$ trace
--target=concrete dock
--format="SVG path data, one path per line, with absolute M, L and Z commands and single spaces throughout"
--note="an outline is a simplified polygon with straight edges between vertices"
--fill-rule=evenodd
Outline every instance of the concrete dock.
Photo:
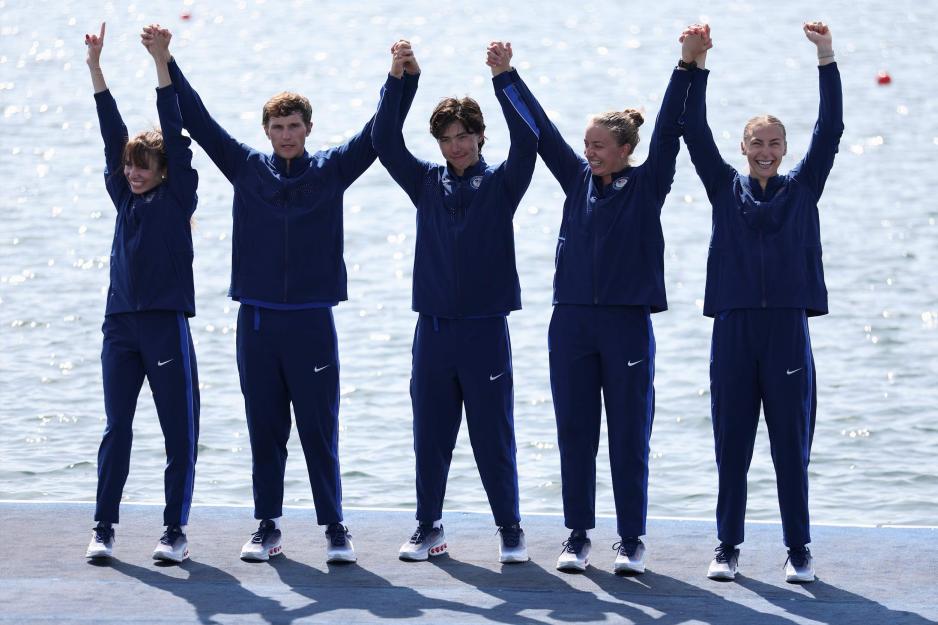
M 356 565 L 326 565 L 323 534 L 311 509 L 286 509 L 283 521 L 284 554 L 264 564 L 239 561 L 239 548 L 257 526 L 248 507 L 194 507 L 188 532 L 192 559 L 178 566 L 153 562 L 150 555 L 161 533 L 162 506 L 122 505 L 113 560 L 88 562 L 83 555 L 91 534 L 93 505 L 87 504 L 0 502 L 7 553 L 0 566 L 0 622 L 19 625 L 83 623 L 264 624 L 345 623 L 535 623 L 736 624 L 926 625 L 938 622 L 938 528 L 898 528 L 814 527 L 812 545 L 819 581 L 804 585 L 785 584 L 782 567 L 786 557 L 778 524 L 749 523 L 736 582 L 710 582 L 704 575 L 715 545 L 713 522 L 650 519 L 646 574 L 629 578 L 612 574 L 615 521 L 602 518 L 593 533 L 592 566 L 583 574 L 562 574 L 553 568 L 567 532 L 559 515 L 527 515 L 524 522 L 531 562 L 504 566 L 497 562 L 497 536 L 489 514 L 446 513 L 444 520 L 450 553 L 420 564 L 398 561 L 397 549 L 416 526 L 411 512 L 347 509 L 346 518 L 359 557 Z

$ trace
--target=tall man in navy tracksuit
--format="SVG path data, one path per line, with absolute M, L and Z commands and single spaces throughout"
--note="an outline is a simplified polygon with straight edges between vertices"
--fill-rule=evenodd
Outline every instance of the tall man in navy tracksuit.
M 401 40 L 392 49 L 394 60 L 374 122 L 373 141 L 382 162 L 417 208 L 417 233 L 413 282 L 413 308 L 419 315 L 414 341 L 411 386 L 417 493 L 417 529 L 398 551 L 401 560 L 425 560 L 448 549 L 441 521 L 446 482 L 464 404 L 474 456 L 501 536 L 500 562 L 522 562 L 528 559 L 520 518 L 513 416 L 513 378 L 507 314 L 521 308 L 519 280 L 514 255 L 513 216 L 529 184 L 535 166 L 538 131 L 515 86 L 522 79 L 510 68 L 511 46 L 494 42 L 489 51 L 495 90 L 509 128 L 511 145 L 507 161 L 490 167 L 481 156 L 485 126 L 479 105 L 472 99 L 443 98 L 431 115 L 430 126 L 447 164 L 441 166 L 414 158 L 404 143 L 402 129 L 407 101 L 407 72 L 420 72 L 409 43 Z
M 310 155 L 303 146 L 312 128 L 310 104 L 306 98 L 293 93 L 280 93 L 264 105 L 262 122 L 274 152 L 266 155 L 233 139 L 210 115 L 174 60 L 169 65 L 186 128 L 234 186 L 231 287 L 228 295 L 241 303 L 238 317 L 237 358 L 252 449 L 255 517 L 260 520 L 259 528 L 241 550 L 243 559 L 264 560 L 280 552 L 284 469 L 291 425 L 290 408 L 292 404 L 311 482 L 318 524 L 326 526 L 327 561 L 354 561 L 356 557 L 343 522 L 338 447 L 339 361 L 332 307 L 347 299 L 347 276 L 343 256 L 343 193 L 377 158 L 371 142 L 371 120 L 345 144 Z M 406 111 L 414 96 L 414 83 L 407 78 L 402 111 Z
M 790 582 L 810 582 L 816 578 L 808 545 L 810 541 L 807 470 L 815 423 L 816 391 L 814 363 L 808 329 L 808 318 L 829 312 L 823 272 L 817 205 L 834 162 L 843 130 L 841 81 L 833 53 L 830 30 L 819 21 L 803 25 L 806 37 L 817 46 L 820 89 L 819 115 L 806 156 L 785 175 L 777 173 L 788 146 L 784 127 L 776 117 L 765 115 L 752 118 L 745 127 L 741 148 L 748 161 L 748 175 L 743 175 L 721 158 L 706 120 L 707 71 L 695 71 L 687 106 L 685 143 L 714 210 L 708 262 L 704 314 L 714 318 L 710 371 L 712 415 L 719 480 L 717 511 L 718 548 L 707 575 L 714 579 L 734 579 L 737 568 L 739 544 L 743 542 L 748 470 L 752 456 L 761 403 L 769 433 L 785 543 L 789 550 L 785 579 Z M 684 34 L 709 39 L 709 27 L 699 26 Z M 708 45 L 703 47 L 698 62 L 702 65 Z

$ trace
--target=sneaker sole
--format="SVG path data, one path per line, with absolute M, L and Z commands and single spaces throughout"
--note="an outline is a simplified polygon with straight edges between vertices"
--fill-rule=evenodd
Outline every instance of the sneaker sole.
M 712 580 L 721 581 L 733 581 L 735 578 L 736 572 L 708 572 L 707 577 Z
M 112 553 L 102 552 L 86 552 L 85 559 L 109 559 L 113 557 Z
M 282 546 L 278 546 L 268 550 L 266 553 L 261 553 L 241 552 L 240 557 L 241 560 L 246 561 L 259 562 L 268 561 L 270 557 L 280 555 L 282 552 Z
M 805 576 L 794 575 L 788 576 L 787 574 L 786 579 L 786 583 L 797 584 L 805 584 L 815 582 L 817 577 L 813 575 L 809 577 Z
M 521 563 L 528 562 L 530 559 L 527 553 L 525 552 L 520 554 L 500 555 L 499 561 L 502 563 Z
M 329 563 L 352 563 L 357 562 L 357 558 L 355 554 L 338 554 L 328 555 L 326 562 Z
M 575 562 L 559 563 L 556 566 L 557 570 L 564 571 L 576 571 L 581 572 L 585 571 L 589 565 L 589 561 L 588 559 L 582 563 Z
M 626 573 L 639 574 L 643 574 L 645 571 L 645 564 L 640 564 L 638 565 L 630 563 L 616 563 L 614 566 L 614 572 L 618 574 Z
M 173 554 L 165 552 L 155 552 L 151 555 L 153 559 L 159 561 L 165 561 L 177 563 L 180 563 L 189 558 L 189 551 L 187 548 L 181 557 L 176 556 Z
M 404 561 L 419 562 L 428 560 L 429 557 L 442 555 L 447 552 L 448 546 L 445 542 L 442 544 L 431 548 L 425 553 L 417 554 L 410 552 L 399 552 L 399 559 Z

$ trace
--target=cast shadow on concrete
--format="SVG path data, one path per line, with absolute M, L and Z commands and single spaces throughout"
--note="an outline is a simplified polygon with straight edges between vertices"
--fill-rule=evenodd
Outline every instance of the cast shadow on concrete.
M 793 588 L 789 589 L 776 586 L 746 577 L 738 576 L 737 583 L 768 601 L 792 614 L 815 621 L 832 625 L 868 625 L 872 623 L 895 625 L 936 625 L 935 621 L 930 620 L 912 612 L 890 609 L 883 605 L 862 596 L 828 584 L 821 580 L 808 584 L 800 585 L 801 590 L 808 592 L 807 596 Z
M 162 567 L 146 568 L 113 559 L 105 562 L 107 566 L 150 587 L 165 591 L 188 602 L 195 610 L 200 623 L 207 625 L 219 623 L 213 618 L 217 615 L 258 615 L 272 625 L 289 624 L 293 619 L 278 602 L 266 596 L 258 595 L 243 587 L 235 577 L 217 568 L 189 560 L 177 566 L 188 573 L 188 577 L 177 577 L 161 572 Z M 155 608 L 151 606 L 135 606 L 143 614 Z M 134 609 L 134 605 L 127 608 Z

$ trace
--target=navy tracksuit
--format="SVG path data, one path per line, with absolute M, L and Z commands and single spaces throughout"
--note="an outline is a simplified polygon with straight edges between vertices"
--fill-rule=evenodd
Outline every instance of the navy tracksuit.
M 549 331 L 551 385 L 558 430 L 565 523 L 569 529 L 587 529 L 595 527 L 595 459 L 598 448 L 601 414 L 600 393 L 605 403 L 618 532 L 623 538 L 645 534 L 649 442 L 654 412 L 654 387 L 655 339 L 649 314 L 666 310 L 663 259 L 664 244 L 659 211 L 672 184 L 682 128 L 681 118 L 690 82 L 689 72 L 674 70 L 651 136 L 648 158 L 643 164 L 617 172 L 608 186 L 592 175 L 589 163 L 565 142 L 530 92 L 523 91 L 541 130 L 539 153 L 566 194 L 555 262 L 553 313 Z
M 281 516 L 286 446 L 291 427 L 290 408 L 291 402 L 307 464 L 319 525 L 342 521 L 340 472 L 338 458 L 339 359 L 331 307 L 347 299 L 347 275 L 343 255 L 343 193 L 374 162 L 376 155 L 371 142 L 371 119 L 357 135 L 338 147 L 286 160 L 274 154 L 263 154 L 233 139 L 210 115 L 174 61 L 169 64 L 171 78 L 177 90 L 185 127 L 234 186 L 231 287 L 228 295 L 240 303 L 237 344 L 237 359 L 252 449 L 255 518 L 267 519 Z M 415 91 L 415 82 L 406 81 L 403 111 L 407 111 Z
M 417 233 L 413 282 L 413 309 L 420 313 L 414 337 L 411 387 L 417 494 L 417 519 L 424 524 L 441 519 L 448 471 L 459 428 L 463 402 L 475 458 L 497 526 L 510 526 L 520 521 L 513 413 L 513 379 L 507 314 L 520 308 L 520 286 L 515 261 L 512 218 L 530 182 L 535 165 L 538 130 L 517 89 L 523 84 L 515 70 L 493 77 L 494 86 L 509 128 L 511 146 L 507 161 L 494 168 L 481 160 L 458 177 L 448 166 L 420 161 L 407 150 L 402 136 L 405 80 L 388 76 L 372 132 L 374 144 L 382 163 L 415 204 L 417 211 Z
M 170 86 L 157 89 L 157 106 L 167 158 L 167 179 L 144 195 L 133 194 L 123 173 L 123 151 L 129 135 L 110 91 L 95 93 L 98 116 L 105 147 L 105 185 L 117 211 L 110 263 L 110 279 L 103 331 L 102 365 L 107 423 L 98 454 L 98 482 L 95 520 L 104 523 L 119 523 L 119 505 L 129 468 L 134 413 L 144 379 L 148 380 L 154 398 L 166 448 L 164 524 L 187 524 L 192 499 L 199 427 L 199 397 L 196 359 L 187 319 L 195 314 L 192 268 L 193 252 L 190 219 L 196 207 L 197 174 L 191 167 L 190 141 L 181 135 L 182 123 L 175 90 Z
M 714 318 L 710 368 L 712 414 L 719 479 L 717 510 L 718 539 L 735 546 L 744 540 L 747 481 L 761 403 L 769 433 L 776 474 L 785 545 L 798 548 L 810 542 L 808 499 L 808 466 L 816 413 L 816 382 L 807 318 L 828 313 L 827 294 L 823 273 L 817 204 L 833 164 L 843 130 L 841 81 L 836 63 L 819 67 L 820 89 L 819 116 L 807 154 L 788 174 L 772 177 L 764 191 L 757 180 L 738 172 L 721 158 L 706 120 L 707 71 L 695 71 L 688 105 L 685 142 L 713 207 L 713 224 L 708 261 L 704 314 Z

